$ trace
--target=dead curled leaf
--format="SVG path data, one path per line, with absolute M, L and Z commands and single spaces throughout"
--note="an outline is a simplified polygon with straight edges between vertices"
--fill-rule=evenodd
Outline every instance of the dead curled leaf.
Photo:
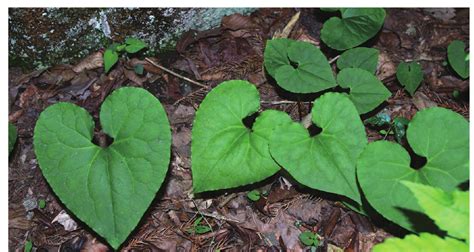
M 103 56 L 102 52 L 99 51 L 92 54 L 88 56 L 72 68 L 73 71 L 77 73 L 87 70 L 95 69 L 103 66 Z
M 51 223 L 57 222 L 61 224 L 67 232 L 68 231 L 73 231 L 77 229 L 77 223 L 67 214 L 65 210 L 62 210 L 52 221 Z
M 221 27 L 235 31 L 235 30 L 248 29 L 255 28 L 257 27 L 255 23 L 252 20 L 250 16 L 246 16 L 238 13 L 232 15 L 223 17 L 221 23 Z
M 143 86 L 143 83 L 148 79 L 145 77 L 140 77 L 132 70 L 124 69 L 124 74 L 129 80 L 133 82 L 139 86 Z
M 437 105 L 437 103 L 436 103 L 431 100 L 422 92 L 416 92 L 413 97 L 412 100 L 417 109 L 420 110 L 431 107 L 436 107 Z

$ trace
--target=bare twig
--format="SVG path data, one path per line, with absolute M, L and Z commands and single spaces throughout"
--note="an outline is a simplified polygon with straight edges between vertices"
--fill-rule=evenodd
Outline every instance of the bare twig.
M 206 88 L 200 88 L 179 99 L 175 102 L 174 101 L 173 105 L 179 104 L 179 103 L 195 94 L 200 92 L 204 89 L 207 89 L 211 87 L 206 86 Z
M 237 223 L 240 223 L 240 221 L 216 214 L 208 213 L 203 212 L 198 210 L 197 212 L 195 211 L 184 209 L 180 209 L 168 208 L 169 210 L 182 211 L 187 213 L 196 214 L 200 214 L 204 216 L 216 219 L 216 220 L 225 221 Z M 195 203 L 196 209 L 197 207 Z
M 276 105 L 285 104 L 295 104 L 298 102 L 294 101 L 283 100 L 281 101 L 261 101 L 261 103 L 266 104 Z
M 224 199 L 218 206 L 220 208 L 224 207 L 228 202 L 237 196 L 237 195 L 238 194 L 232 193 L 225 198 Z
M 340 56 L 341 55 L 337 55 L 337 56 L 333 58 L 330 60 L 329 59 L 329 64 L 331 64 L 337 60 Z
M 290 20 L 281 32 L 277 31 L 277 33 L 276 31 L 272 38 L 288 38 L 288 37 L 293 29 L 300 16 L 300 12 L 295 13 Z
M 209 88 L 209 87 L 205 85 L 193 80 L 183 76 L 175 72 L 164 67 L 160 65 L 159 65 L 150 59 L 149 58 L 145 58 L 145 60 L 154 66 L 175 76 L 182 79 L 187 81 L 198 86 L 205 88 Z

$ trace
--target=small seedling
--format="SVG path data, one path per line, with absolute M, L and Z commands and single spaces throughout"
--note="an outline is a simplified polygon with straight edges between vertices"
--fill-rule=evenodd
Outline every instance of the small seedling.
M 26 241 L 26 242 L 24 246 L 24 252 L 30 252 L 32 249 L 33 245 L 31 241 L 30 240 Z
M 191 228 L 187 231 L 191 234 L 204 234 L 209 232 L 213 230 L 212 229 L 209 225 L 202 225 L 201 222 L 203 219 L 202 215 L 201 217 L 198 217 L 193 224 L 192 228 Z
M 409 122 L 409 120 L 404 117 L 395 117 L 392 122 L 389 114 L 384 113 L 380 113 L 376 115 L 365 120 L 364 123 L 379 127 L 384 127 L 384 129 L 379 130 L 379 134 L 384 135 L 384 140 L 389 135 L 395 135 L 397 142 L 401 143 L 404 136 L 406 132 L 406 128 Z
M 313 232 L 309 231 L 304 231 L 306 232 L 302 232 L 299 236 L 300 241 L 305 245 L 308 246 L 310 246 L 310 250 L 312 251 L 316 251 L 316 250 L 319 245 L 319 239 L 317 234 Z
M 40 209 L 44 209 L 46 205 L 46 201 L 44 199 L 40 199 L 38 202 L 38 205 Z
M 104 53 L 104 64 L 105 72 L 108 73 L 112 67 L 116 64 L 119 58 L 119 55 L 125 52 L 131 54 L 136 53 L 141 50 L 147 47 L 146 43 L 138 39 L 132 38 L 127 38 L 123 44 L 121 44 L 115 43 L 108 47 Z M 137 71 L 136 68 L 135 71 Z M 143 73 L 143 68 L 142 71 Z
M 259 200 L 261 196 L 261 193 L 257 190 L 253 190 L 249 192 L 248 191 L 247 196 L 250 200 L 255 202 Z
M 139 75 L 142 75 L 144 70 L 144 66 L 142 64 L 138 64 L 134 66 L 134 72 Z

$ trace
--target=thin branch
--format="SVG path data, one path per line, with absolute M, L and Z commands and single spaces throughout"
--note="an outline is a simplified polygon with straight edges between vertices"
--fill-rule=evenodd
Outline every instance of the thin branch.
M 209 87 L 205 85 L 193 80 L 183 76 L 175 72 L 164 67 L 160 65 L 159 65 L 150 59 L 149 58 L 145 58 L 145 60 L 154 66 L 175 76 L 182 79 L 187 81 L 198 86 L 205 88 L 209 88 Z
M 331 64 L 337 60 L 340 56 L 341 55 L 339 55 L 335 57 L 330 60 L 329 59 L 329 64 Z
M 294 101 L 283 100 L 281 101 L 261 101 L 261 103 L 266 104 L 276 105 L 285 104 L 295 104 L 298 102 Z

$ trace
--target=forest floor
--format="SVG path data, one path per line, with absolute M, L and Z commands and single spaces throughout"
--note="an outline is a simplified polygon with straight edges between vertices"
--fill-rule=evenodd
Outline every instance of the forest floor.
M 256 85 L 260 93 L 263 109 L 271 108 L 287 112 L 296 120 L 301 120 L 310 112 L 312 97 L 300 100 L 280 89 L 266 73 L 263 66 L 263 51 L 266 40 L 285 27 L 298 10 L 302 13 L 288 34 L 289 38 L 307 41 L 319 47 L 330 60 L 338 56 L 338 52 L 328 49 L 320 40 L 320 30 L 327 15 L 315 9 L 261 9 L 248 16 L 234 15 L 223 18 L 221 26 L 211 30 L 185 33 L 178 42 L 176 51 L 149 59 L 154 62 L 198 82 L 197 85 L 160 69 L 150 62 L 139 58 L 123 59 L 105 76 L 102 65 L 102 51 L 95 52 L 76 65 L 59 65 L 26 73 L 15 67 L 9 67 L 9 119 L 18 129 L 17 143 L 9 158 L 9 251 L 22 251 L 26 242 L 31 241 L 34 251 L 106 251 L 110 249 L 102 239 L 66 210 L 46 182 L 37 163 L 33 148 L 33 132 L 38 115 L 48 106 L 63 100 L 86 108 L 97 122 L 100 105 L 106 96 L 121 86 L 136 86 L 145 88 L 157 97 L 165 107 L 172 127 L 172 156 L 167 179 L 138 226 L 121 247 L 123 251 L 301 251 L 307 249 L 299 240 L 299 233 L 308 230 L 316 232 L 323 238 L 319 251 L 369 251 L 372 246 L 397 233 L 389 233 L 390 223 L 369 218 L 350 210 L 335 199 L 300 186 L 283 173 L 279 173 L 261 183 L 242 188 L 192 197 L 192 179 L 190 159 L 191 130 L 195 111 L 207 93 L 224 80 L 237 79 L 247 80 Z M 381 50 L 376 75 L 392 93 L 391 98 L 375 111 L 361 117 L 366 119 L 382 111 L 393 118 L 401 116 L 411 119 L 418 110 L 433 106 L 447 107 L 469 118 L 469 81 L 460 79 L 446 63 L 446 49 L 450 42 L 456 39 L 469 43 L 469 9 L 439 9 L 435 10 L 411 9 L 388 9 L 384 26 L 377 36 L 363 45 Z M 422 64 L 425 80 L 412 98 L 398 82 L 395 76 L 397 63 L 414 59 Z M 203 222 L 212 227 L 209 233 L 192 234 L 193 222 L 203 214 Z M 377 130 L 365 127 L 370 141 L 386 138 L 394 141 L 393 136 L 384 136 Z M 266 193 L 255 203 L 247 198 L 247 192 L 255 189 Z M 132 71 L 135 64 L 144 64 L 145 73 L 141 76 Z M 100 131 L 100 124 L 96 123 L 96 134 Z

